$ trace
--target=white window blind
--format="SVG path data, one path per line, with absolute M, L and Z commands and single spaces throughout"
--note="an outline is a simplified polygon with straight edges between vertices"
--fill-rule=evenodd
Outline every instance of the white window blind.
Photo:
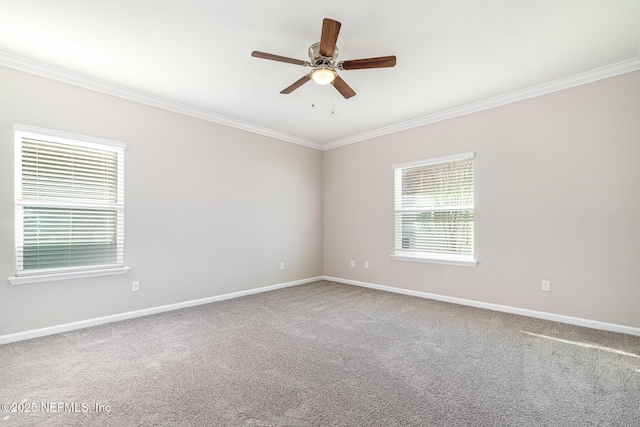
M 474 254 L 474 183 L 473 152 L 415 162 L 394 165 L 395 183 L 395 256 L 456 263 L 470 263 L 475 265 Z
M 57 136 L 16 130 L 16 276 L 66 272 L 80 270 L 119 268 L 124 267 L 124 144 L 120 145 L 111 141 L 107 144 L 74 140 Z

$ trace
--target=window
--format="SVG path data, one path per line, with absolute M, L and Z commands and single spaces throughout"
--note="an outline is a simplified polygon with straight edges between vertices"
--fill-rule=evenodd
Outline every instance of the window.
M 422 261 L 466 265 L 477 265 L 474 257 L 474 184 L 473 153 L 462 154 L 394 165 L 395 199 L 395 248 L 394 259 Z
M 123 261 L 124 221 L 124 143 L 42 129 L 14 124 L 16 167 L 16 228 L 15 233 L 16 255 L 16 276 L 9 279 L 13 284 L 76 277 L 123 273 L 128 270 Z

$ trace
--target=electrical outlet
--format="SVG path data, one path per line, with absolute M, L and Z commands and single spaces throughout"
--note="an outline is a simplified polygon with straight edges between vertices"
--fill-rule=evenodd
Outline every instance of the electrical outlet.
M 140 287 L 139 286 L 139 281 L 133 281 L 132 284 L 132 291 L 134 292 L 139 291 Z
M 280 264 L 280 269 L 283 270 L 285 269 L 285 264 L 286 263 L 282 262 Z
M 350 261 L 350 266 L 353 267 L 355 267 L 355 261 L 353 260 Z
M 548 280 L 542 280 L 541 289 L 542 291 L 546 291 L 549 292 L 550 290 L 550 281 Z
M 369 268 L 369 263 L 370 262 L 366 261 L 364 263 L 364 268 L 367 269 Z

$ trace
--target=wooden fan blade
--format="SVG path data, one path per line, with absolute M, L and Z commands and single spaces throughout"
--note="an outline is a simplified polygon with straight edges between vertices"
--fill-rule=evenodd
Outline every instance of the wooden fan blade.
M 386 56 L 384 57 L 379 57 L 362 59 L 354 60 L 349 60 L 341 62 L 341 68 L 345 70 L 362 69 L 375 68 L 394 67 L 396 64 L 396 56 Z
M 333 56 L 338 36 L 341 27 L 341 23 L 337 21 L 327 18 L 326 17 L 323 21 L 322 31 L 321 35 L 319 52 L 321 56 L 329 57 Z
M 310 80 L 310 79 L 309 75 L 305 75 L 294 83 L 281 91 L 280 93 L 283 94 L 288 94 L 290 93 L 305 83 Z
M 345 99 L 347 99 L 351 97 L 356 95 L 355 91 L 350 87 L 347 84 L 340 76 L 336 76 L 333 82 L 332 83 L 334 87 L 338 90 Z
M 259 58 L 265 59 L 282 62 L 290 63 L 292 64 L 306 66 L 310 65 L 309 62 L 304 61 L 292 58 L 285 57 L 277 55 L 262 52 L 258 51 L 252 51 L 251 56 Z

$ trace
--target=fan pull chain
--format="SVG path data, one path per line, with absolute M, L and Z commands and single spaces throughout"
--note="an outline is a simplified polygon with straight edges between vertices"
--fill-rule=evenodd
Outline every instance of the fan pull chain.
M 332 91 L 331 98 L 331 114 L 335 116 L 335 95 L 334 91 Z M 316 89 L 315 87 L 312 88 L 311 99 L 312 97 L 311 103 L 311 107 L 314 108 L 316 107 L 315 103 L 315 99 Z
M 331 113 L 332 115 L 335 114 L 335 108 L 334 104 L 335 96 L 335 91 L 331 91 L 332 94 L 331 99 L 332 97 Z

